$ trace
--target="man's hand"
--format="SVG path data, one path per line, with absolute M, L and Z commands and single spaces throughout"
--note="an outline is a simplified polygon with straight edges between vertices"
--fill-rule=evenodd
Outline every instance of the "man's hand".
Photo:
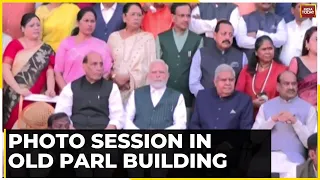
M 279 121 L 279 117 L 282 113 L 275 115 L 271 117 L 272 121 L 277 122 Z
M 279 121 L 291 124 L 294 124 L 296 121 L 296 117 L 295 119 L 294 115 L 289 112 L 285 111 L 286 112 L 282 112 L 278 119 L 279 119 Z
M 251 37 L 256 38 L 257 33 L 255 32 L 249 32 L 251 33 L 247 33 L 247 36 Z
M 109 130 L 116 130 L 118 128 L 114 125 L 109 125 L 104 129 Z

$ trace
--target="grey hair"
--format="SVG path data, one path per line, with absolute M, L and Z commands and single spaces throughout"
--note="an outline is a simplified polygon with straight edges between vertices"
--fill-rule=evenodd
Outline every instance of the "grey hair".
M 162 64 L 166 67 L 167 72 L 169 72 L 169 67 L 164 60 L 160 59 L 157 59 L 153 61 L 150 63 L 149 70 L 150 73 L 150 70 L 153 64 L 161 63 Z
M 232 72 L 232 73 L 235 78 L 235 72 L 234 70 L 230 65 L 226 64 L 222 64 L 218 66 L 215 71 L 214 80 L 216 80 L 218 76 L 221 72 Z

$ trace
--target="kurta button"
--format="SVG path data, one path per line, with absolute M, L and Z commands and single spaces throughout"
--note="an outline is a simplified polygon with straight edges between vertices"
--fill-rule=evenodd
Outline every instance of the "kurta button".
M 179 66 L 179 64 L 176 65 Z
M 91 104 L 91 100 L 87 101 L 90 103 L 88 104 Z
M 176 56 L 179 58 L 180 58 L 180 55 Z
M 218 108 L 219 112 L 221 109 L 222 108 Z
M 214 127 L 214 129 L 217 129 L 217 127 Z
M 215 120 L 219 120 L 219 118 L 218 118 Z

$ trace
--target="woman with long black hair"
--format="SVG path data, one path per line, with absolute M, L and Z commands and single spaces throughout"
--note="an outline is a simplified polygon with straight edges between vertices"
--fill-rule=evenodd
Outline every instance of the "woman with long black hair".
M 247 94 L 252 97 L 253 102 L 255 110 L 253 115 L 256 115 L 260 106 L 268 100 L 278 96 L 276 89 L 277 79 L 278 75 L 287 69 L 287 67 L 281 64 L 279 60 L 275 58 L 275 48 L 273 42 L 269 36 L 261 36 L 256 40 L 255 45 L 255 50 L 254 54 L 249 61 L 248 65 L 243 68 L 239 75 L 236 87 L 236 90 L 243 92 Z
M 92 8 L 88 7 L 80 10 L 77 16 L 78 27 L 72 31 L 72 36 L 68 37 L 62 41 L 60 45 L 56 54 L 55 65 L 54 69 L 55 73 L 56 81 L 60 89 L 66 86 L 66 84 L 75 80 L 83 76 L 84 72 L 82 65 L 84 57 L 89 53 L 93 51 L 99 53 L 103 60 L 104 72 L 105 76 L 109 75 L 111 70 L 112 62 L 111 51 L 106 42 L 92 36 L 92 34 L 96 26 L 96 14 Z

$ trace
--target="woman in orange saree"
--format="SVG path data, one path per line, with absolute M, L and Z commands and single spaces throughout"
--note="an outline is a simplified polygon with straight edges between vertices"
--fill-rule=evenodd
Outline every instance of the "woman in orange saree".
M 13 129 L 18 118 L 19 104 L 20 95 L 25 96 L 32 94 L 40 94 L 44 92 L 47 95 L 52 97 L 56 95 L 54 90 L 55 84 L 53 69 L 54 61 L 54 50 L 47 44 L 43 43 L 40 39 L 41 31 L 39 18 L 33 13 L 28 13 L 23 16 L 21 22 L 21 26 L 24 36 L 18 39 L 12 40 L 8 45 L 3 56 L 3 77 L 6 84 L 4 88 L 3 101 L 3 121 L 5 129 Z M 32 102 L 24 102 L 23 107 L 28 105 Z

